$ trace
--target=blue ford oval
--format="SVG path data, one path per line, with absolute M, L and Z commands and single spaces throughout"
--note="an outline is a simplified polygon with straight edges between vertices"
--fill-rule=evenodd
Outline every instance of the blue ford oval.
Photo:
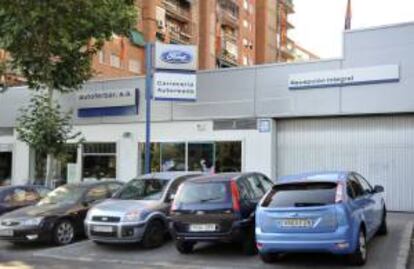
M 191 62 L 193 57 L 192 56 L 191 54 L 184 51 L 178 50 L 170 50 L 161 54 L 161 60 L 168 63 L 175 64 L 186 64 Z
M 326 173 L 313 173 L 284 177 L 266 194 L 258 206 L 256 214 L 256 239 L 260 256 L 265 263 L 274 262 L 280 253 L 297 252 L 329 252 L 335 254 L 347 255 L 351 263 L 355 265 L 364 265 L 367 259 L 367 243 L 375 234 L 387 234 L 386 213 L 386 206 L 381 193 L 385 190 L 380 186 L 372 187 L 360 174 L 353 172 L 328 172 Z

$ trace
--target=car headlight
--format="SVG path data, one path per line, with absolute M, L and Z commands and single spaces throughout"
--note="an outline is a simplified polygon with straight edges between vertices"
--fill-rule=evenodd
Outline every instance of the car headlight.
M 32 218 L 26 219 L 20 222 L 22 224 L 20 225 L 27 226 L 37 226 L 42 222 L 43 218 L 44 217 L 35 217 L 37 218 Z
M 124 217 L 124 221 L 126 222 L 130 222 L 139 221 L 141 218 L 141 211 L 139 210 L 131 210 L 133 211 L 129 211 Z

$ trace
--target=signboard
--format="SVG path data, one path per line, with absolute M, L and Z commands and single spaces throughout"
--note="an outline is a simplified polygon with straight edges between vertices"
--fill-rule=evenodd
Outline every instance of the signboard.
M 138 97 L 139 97 L 137 89 L 116 89 L 112 90 L 83 90 L 77 93 L 76 99 L 77 97 L 78 117 L 88 117 L 111 116 L 116 116 L 136 114 L 138 113 Z
M 339 70 L 315 72 L 293 74 L 289 76 L 289 89 L 294 90 L 303 89 L 318 88 L 335 87 L 356 85 L 391 82 L 398 82 L 400 78 L 399 65 L 383 65 L 381 66 L 377 66 L 361 68 L 356 68 Z
M 269 119 L 258 119 L 257 124 L 259 133 L 267 133 L 271 132 L 271 120 Z
M 157 42 L 155 46 L 155 69 L 181 70 L 194 71 L 197 69 L 198 55 L 196 46 L 185 45 L 165 44 Z
M 154 74 L 154 88 L 153 95 L 155 100 L 180 101 L 195 101 L 197 92 L 196 91 L 196 73 L 174 73 L 158 72 Z

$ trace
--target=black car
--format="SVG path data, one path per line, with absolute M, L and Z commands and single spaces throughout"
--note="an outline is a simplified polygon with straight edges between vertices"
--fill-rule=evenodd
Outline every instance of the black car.
M 104 181 L 102 182 L 93 182 L 64 185 L 47 194 L 48 195 L 35 205 L 22 208 L 4 215 L 0 217 L 0 239 L 12 242 L 21 242 L 40 241 L 51 242 L 60 245 L 71 244 L 77 235 L 84 235 L 84 228 L 83 223 L 89 208 L 96 203 L 112 196 L 123 184 L 113 181 Z
M 254 235 L 255 229 L 255 212 L 256 206 L 264 194 L 273 186 L 273 182 L 261 173 L 227 173 L 192 179 L 183 183 L 178 192 L 174 200 L 171 210 L 172 232 L 176 240 L 176 247 L 179 252 L 185 254 L 192 252 L 195 244 L 200 241 L 233 242 L 239 242 L 243 247 L 243 251 L 247 254 L 253 254 L 257 252 Z
M 8 186 L 0 187 L 0 216 L 8 212 L 24 207 L 36 204 L 42 198 L 51 190 L 45 187 L 37 186 L 22 185 L 20 186 Z

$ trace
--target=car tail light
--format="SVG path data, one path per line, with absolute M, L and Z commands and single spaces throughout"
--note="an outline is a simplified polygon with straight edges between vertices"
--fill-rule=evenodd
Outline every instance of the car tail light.
M 345 199 L 345 186 L 343 182 L 338 182 L 336 189 L 335 203 L 340 203 L 344 201 Z
M 236 181 L 232 180 L 231 183 L 231 189 L 232 201 L 233 209 L 235 212 L 239 212 L 240 210 L 240 203 L 239 199 L 240 197 L 239 192 Z

